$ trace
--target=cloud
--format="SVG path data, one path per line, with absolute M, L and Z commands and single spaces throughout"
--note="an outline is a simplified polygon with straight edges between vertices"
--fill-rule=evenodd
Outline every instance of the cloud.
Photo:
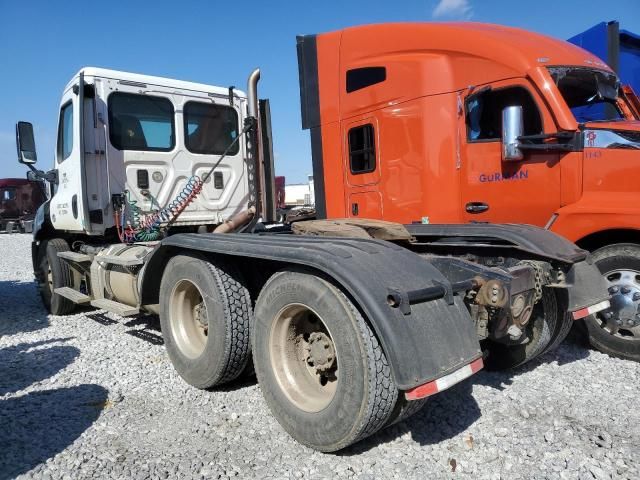
M 467 20 L 471 18 L 473 14 L 473 10 L 469 0 L 440 0 L 433 10 L 432 15 L 433 18 L 445 18 L 452 19 Z

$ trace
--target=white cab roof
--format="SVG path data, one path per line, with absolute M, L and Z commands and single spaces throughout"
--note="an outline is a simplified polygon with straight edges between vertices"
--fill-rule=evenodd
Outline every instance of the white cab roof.
M 94 77 L 128 81 L 183 90 L 188 90 L 200 92 L 211 93 L 219 95 L 228 95 L 228 88 L 216 86 L 161 77 L 144 75 L 108 69 L 92 67 L 83 67 L 71 80 L 65 87 L 65 91 L 72 87 L 81 72 L 87 77 Z M 246 94 L 243 91 L 234 89 L 234 94 L 241 98 L 246 98 Z

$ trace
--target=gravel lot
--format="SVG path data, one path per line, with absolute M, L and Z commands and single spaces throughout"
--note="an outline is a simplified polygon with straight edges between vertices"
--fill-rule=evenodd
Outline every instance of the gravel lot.
M 213 391 L 200 391 L 186 385 L 175 373 L 165 353 L 157 320 L 149 317 L 125 318 L 90 310 L 68 317 L 48 316 L 42 308 L 31 273 L 29 235 L 1 235 L 0 244 L 0 478 L 208 478 L 510 478 L 564 478 L 568 479 L 639 478 L 640 412 L 640 364 L 607 357 L 571 342 L 525 367 L 509 373 L 481 373 L 438 396 L 409 421 L 390 428 L 336 455 L 318 453 L 294 443 L 270 415 L 253 378 Z

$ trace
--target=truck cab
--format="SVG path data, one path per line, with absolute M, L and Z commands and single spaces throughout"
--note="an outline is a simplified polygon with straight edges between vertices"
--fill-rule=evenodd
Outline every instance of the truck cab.
M 140 214 L 151 212 L 185 194 L 193 176 L 202 176 L 219 158 L 226 148 L 239 134 L 246 113 L 247 99 L 242 91 L 189 82 L 91 67 L 86 67 L 74 75 L 63 90 L 59 111 L 57 143 L 55 154 L 56 187 L 48 208 L 48 220 L 55 231 L 99 237 L 104 235 L 119 222 L 114 216 L 114 196 L 125 192 L 127 202 L 135 207 Z M 248 189 L 245 142 L 237 142 L 203 187 L 202 192 L 176 221 L 176 226 L 219 224 L 248 205 Z
M 632 94 L 621 86 L 613 70 L 596 56 L 569 43 L 519 29 L 487 24 L 406 23 L 370 25 L 298 38 L 303 127 L 310 129 L 318 215 L 329 217 L 369 217 L 405 223 L 466 223 L 471 222 L 524 223 L 545 227 L 594 252 L 611 245 L 630 244 L 634 253 L 607 252 L 601 259 L 619 257 L 613 264 L 598 264 L 614 292 L 626 291 L 608 320 L 597 321 L 592 332 L 603 335 L 598 346 L 611 353 L 622 351 L 640 360 L 640 219 L 640 189 L 635 179 L 640 151 L 640 123 Z M 614 348 L 602 347 L 611 336 L 622 342 Z M 628 340 L 639 340 L 632 349 Z

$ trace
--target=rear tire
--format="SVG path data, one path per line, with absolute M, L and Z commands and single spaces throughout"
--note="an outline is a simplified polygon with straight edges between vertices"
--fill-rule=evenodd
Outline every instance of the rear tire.
M 533 359 L 550 348 L 555 339 L 562 335 L 563 329 L 562 317 L 563 313 L 559 307 L 555 292 L 551 289 L 544 288 L 541 300 L 535 305 L 530 319 L 526 326 L 529 341 L 524 344 L 510 345 L 487 339 L 481 342 L 482 349 L 485 353 L 484 366 L 489 370 L 503 370 L 517 367 Z
M 640 292 L 640 246 L 635 244 L 614 244 L 596 250 L 592 255 L 592 259 L 610 285 L 627 286 L 630 290 L 626 297 L 621 295 L 621 300 L 626 301 L 629 307 L 636 311 L 640 302 L 632 300 L 634 294 Z M 633 320 L 635 315 L 624 314 L 624 321 L 622 326 L 615 334 L 610 332 L 601 314 L 586 317 L 583 322 L 588 334 L 590 344 L 602 352 L 612 356 L 631 360 L 640 361 L 640 326 L 630 327 L 625 323 L 629 318 Z M 618 272 L 625 272 L 629 274 L 629 281 L 617 282 L 616 276 Z M 612 297 L 611 304 L 621 304 Z M 621 291 L 615 294 L 620 295 Z
M 425 406 L 429 399 L 429 397 L 417 400 L 406 400 L 405 396 L 400 394 L 393 411 L 386 425 L 389 426 L 396 424 L 408 419 L 419 411 Z
M 36 278 L 41 297 L 45 306 L 50 313 L 54 315 L 66 315 L 72 313 L 76 306 L 72 301 L 55 293 L 54 289 L 64 287 L 74 287 L 74 278 L 72 270 L 66 262 L 57 256 L 57 252 L 70 251 L 69 246 L 65 240 L 60 238 L 52 239 L 40 241 L 38 253 L 38 268 L 36 274 Z
M 328 452 L 337 451 L 374 433 L 388 422 L 399 394 L 385 355 L 376 337 L 352 302 L 337 288 L 329 282 L 310 273 L 283 271 L 272 276 L 262 290 L 256 304 L 256 321 L 252 336 L 255 369 L 262 393 L 272 413 L 285 430 L 297 441 L 317 450 Z
M 160 322 L 165 345 L 172 364 L 181 377 L 192 386 L 203 389 L 212 387 L 233 380 L 239 376 L 246 367 L 250 354 L 250 337 L 249 332 L 252 312 L 250 296 L 237 271 L 230 265 L 212 262 L 205 258 L 194 255 L 178 255 L 168 262 L 160 285 Z

